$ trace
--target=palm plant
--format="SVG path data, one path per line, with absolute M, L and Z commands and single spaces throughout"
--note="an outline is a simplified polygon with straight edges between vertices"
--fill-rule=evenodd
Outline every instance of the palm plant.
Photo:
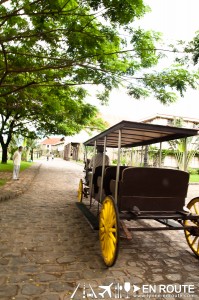
M 195 155 L 199 149 L 199 137 L 197 136 L 192 136 L 194 137 L 189 137 L 185 139 L 181 139 L 170 141 L 169 142 L 171 149 L 175 151 L 174 152 L 178 168 L 182 170 L 182 169 L 187 170 L 188 166 L 192 159 Z M 178 127 L 183 127 L 184 122 L 183 119 L 179 118 L 177 118 L 173 120 L 172 125 Z

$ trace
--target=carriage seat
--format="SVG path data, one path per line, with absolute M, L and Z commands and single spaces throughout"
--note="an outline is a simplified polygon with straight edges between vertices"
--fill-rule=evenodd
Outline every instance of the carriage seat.
M 93 175 L 93 187 L 95 195 L 97 192 L 98 194 L 99 188 L 99 181 L 100 179 L 98 178 L 101 178 L 102 172 L 102 166 L 99 166 L 95 168 L 95 171 Z M 106 168 L 109 166 L 105 166 L 105 171 L 106 169 Z
M 119 182 L 118 193 L 118 207 L 120 211 L 124 210 L 131 211 L 135 206 L 141 211 L 182 211 L 185 204 L 185 199 L 187 194 L 189 178 L 189 174 L 183 171 L 171 169 L 140 167 L 139 167 L 123 169 L 121 181 Z M 111 183 L 111 189 L 115 188 L 114 187 L 114 182 Z
M 103 189 L 105 196 L 110 195 L 112 195 L 110 188 L 110 183 L 112 179 L 114 180 L 116 179 L 117 167 L 118 166 L 107 166 L 105 170 L 103 182 Z M 124 169 L 128 167 L 129 166 L 120 166 L 119 177 L 120 181 L 121 180 L 122 172 Z M 100 188 L 101 184 L 102 177 L 100 175 L 97 180 L 97 184 L 98 188 Z

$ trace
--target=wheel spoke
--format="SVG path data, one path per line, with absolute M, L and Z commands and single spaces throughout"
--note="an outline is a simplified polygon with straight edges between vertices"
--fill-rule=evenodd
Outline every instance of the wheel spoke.
M 199 238 L 198 234 L 199 228 L 199 224 L 197 220 L 185 220 L 184 223 L 185 226 L 192 226 L 195 228 L 188 230 L 185 229 L 185 235 L 187 242 L 189 246 L 196 256 L 199 256 Z M 199 215 L 199 198 L 194 198 L 188 203 L 187 207 L 191 212 L 194 215 Z
M 111 217 L 111 205 L 108 201 L 107 206 L 107 219 L 108 221 Z
M 112 266 L 115 262 L 117 257 L 118 249 L 118 240 L 119 234 L 116 232 L 118 231 L 117 224 L 117 220 L 116 207 L 113 199 L 109 196 L 105 198 L 103 202 L 102 207 L 100 214 L 100 231 L 99 229 L 100 239 L 101 249 L 104 261 L 107 266 Z
M 113 217 L 110 224 L 110 227 L 114 227 L 116 223 L 116 221 L 115 217 Z
M 114 232 L 115 233 L 116 232 L 116 228 L 111 228 L 110 227 L 109 232 Z
M 109 243 L 110 249 L 112 253 L 113 256 L 115 249 L 115 245 L 111 239 L 110 239 Z
M 104 232 L 100 232 L 100 240 L 103 241 L 105 240 L 105 233 Z
M 112 240 L 114 244 L 116 243 L 116 239 L 112 232 L 110 232 L 109 235 L 110 239 Z
M 197 235 L 192 241 L 190 244 L 193 246 L 198 238 Z
M 100 228 L 101 234 L 105 232 L 105 230 L 104 226 L 101 226 Z
M 107 254 L 107 241 L 105 237 L 104 242 L 104 252 L 106 256 Z
M 102 216 L 101 219 L 102 220 L 100 220 L 103 227 L 105 227 L 105 220 Z
M 196 214 L 199 214 L 199 212 L 196 206 L 196 204 L 194 204 L 194 209 Z

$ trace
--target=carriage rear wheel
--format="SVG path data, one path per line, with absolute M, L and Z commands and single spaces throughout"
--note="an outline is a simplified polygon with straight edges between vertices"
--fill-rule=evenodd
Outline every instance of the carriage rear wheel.
M 102 208 L 100 213 L 99 224 L 99 234 L 101 250 L 103 259 L 106 265 L 106 266 L 110 267 L 113 266 L 117 259 L 118 254 L 119 250 L 119 216 L 117 207 L 114 200 L 111 196 L 106 196 L 102 204 Z
M 199 217 L 198 218 L 197 220 L 186 220 L 184 221 L 184 225 L 189 226 L 197 226 L 197 228 L 193 230 L 185 230 L 185 236 L 188 244 L 191 249 L 195 254 L 198 258 L 199 256 Z M 191 214 L 196 214 L 199 216 L 199 202 L 199 197 L 193 199 L 188 203 L 187 207 L 191 212 Z
M 79 202 L 82 202 L 83 196 L 83 181 L 81 178 L 79 182 L 78 193 L 78 198 Z

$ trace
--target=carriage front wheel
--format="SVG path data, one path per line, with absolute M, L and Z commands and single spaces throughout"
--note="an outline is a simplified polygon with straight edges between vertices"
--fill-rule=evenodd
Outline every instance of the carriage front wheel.
M 190 210 L 191 214 L 195 214 L 198 215 L 198 219 L 196 220 L 186 220 L 184 221 L 184 225 L 189 226 L 195 226 L 197 227 L 193 229 L 195 230 L 185 230 L 185 236 L 188 244 L 191 249 L 198 258 L 199 256 L 199 197 L 193 199 L 188 203 L 187 208 Z
M 104 261 L 106 265 L 106 266 L 110 267 L 113 266 L 117 259 L 118 254 L 119 250 L 119 216 L 117 207 L 114 200 L 111 196 L 106 196 L 102 204 L 99 221 L 99 236 L 102 255 Z
M 83 196 L 83 181 L 84 180 L 80 179 L 78 189 L 78 201 L 81 202 L 82 202 Z

